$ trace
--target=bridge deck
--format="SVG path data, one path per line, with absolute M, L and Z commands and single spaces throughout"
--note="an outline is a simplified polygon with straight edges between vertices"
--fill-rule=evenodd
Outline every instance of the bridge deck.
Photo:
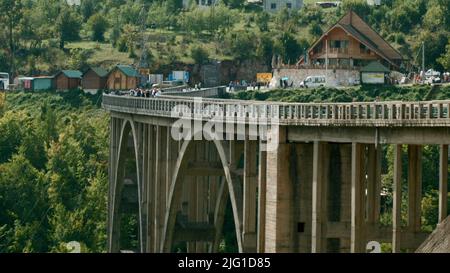
M 125 113 L 176 118 L 182 117 L 192 119 L 208 121 L 214 118 L 218 121 L 243 123 L 250 124 L 261 122 L 276 123 L 283 125 L 310 126 L 336 126 L 341 127 L 346 126 L 369 127 L 445 127 L 450 126 L 450 100 L 438 101 L 405 102 L 399 101 L 338 103 L 289 103 L 234 100 L 196 98 L 177 96 L 163 96 L 155 98 L 140 98 L 127 96 L 105 95 L 103 97 L 103 106 L 106 110 Z

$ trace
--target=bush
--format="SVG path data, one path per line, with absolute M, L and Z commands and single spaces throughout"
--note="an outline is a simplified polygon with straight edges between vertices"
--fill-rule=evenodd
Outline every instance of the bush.
M 200 46 L 196 46 L 191 49 L 191 56 L 195 63 L 200 65 L 205 63 L 207 62 L 209 58 L 209 54 L 208 53 L 204 48 Z

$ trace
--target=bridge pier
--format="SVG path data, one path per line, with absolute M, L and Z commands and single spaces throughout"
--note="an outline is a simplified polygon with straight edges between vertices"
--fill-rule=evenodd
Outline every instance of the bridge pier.
M 447 202 L 448 196 L 448 145 L 440 145 L 440 149 L 439 172 L 439 212 L 438 222 L 440 223 L 446 219 L 448 214 Z
M 265 253 L 286 252 L 292 252 L 293 250 L 293 195 L 293 189 L 292 180 L 290 172 L 290 160 L 291 145 L 287 143 L 286 134 L 286 128 L 281 127 L 277 130 L 270 130 L 269 141 L 276 141 L 274 150 L 270 149 L 267 153 L 267 177 L 266 206 Z M 278 133 L 278 137 L 274 136 Z
M 313 171 L 312 194 L 312 220 L 311 243 L 311 252 L 316 253 L 325 252 L 327 247 L 327 241 L 326 237 L 328 217 L 327 216 L 327 201 L 328 189 L 329 159 L 330 155 L 328 143 L 318 142 L 314 142 L 313 157 Z
M 244 252 L 248 252 L 257 253 L 257 198 L 258 176 L 257 170 L 258 150 L 258 142 L 254 140 L 249 140 L 247 134 L 244 146 L 244 168 L 243 191 L 243 231 L 242 235 Z

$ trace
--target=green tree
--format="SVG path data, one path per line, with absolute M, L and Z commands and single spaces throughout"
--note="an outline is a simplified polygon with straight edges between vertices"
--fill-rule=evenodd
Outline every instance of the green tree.
M 3 18 L 4 25 L 6 26 L 7 31 L 7 35 L 9 42 L 9 64 L 11 76 L 14 76 L 15 72 L 15 59 L 16 47 L 18 43 L 18 38 L 16 37 L 14 32 L 23 16 L 23 6 L 22 1 L 12 0 L 0 0 L 0 10 L 3 10 L 0 14 L 0 18 Z
M 287 32 L 284 32 L 276 39 L 275 44 L 275 53 L 279 54 L 282 58 L 284 63 L 293 63 L 297 61 L 302 53 L 303 49 L 301 45 L 299 43 L 295 38 L 294 36 Z
M 256 23 L 261 32 L 265 32 L 269 30 L 270 15 L 268 13 L 264 12 L 260 13 L 256 16 Z
M 56 28 L 59 35 L 60 40 L 59 45 L 60 49 L 64 49 L 65 45 L 65 42 L 70 41 L 75 41 L 80 38 L 79 33 L 81 26 L 81 21 L 78 15 L 74 12 L 73 12 L 69 6 L 62 6 L 61 12 L 56 21 Z
M 449 42 L 446 47 L 446 52 L 442 54 L 438 61 L 443 67 L 446 71 L 450 71 L 450 42 Z
M 91 39 L 94 41 L 104 42 L 104 35 L 108 27 L 108 21 L 105 19 L 106 18 L 98 13 L 90 17 L 87 23 L 91 32 Z
M 200 46 L 196 46 L 191 49 L 191 56 L 195 63 L 198 64 L 204 64 L 208 62 L 209 57 L 208 53 L 204 48 Z
M 83 17 L 83 19 L 85 22 L 93 15 L 94 15 L 97 9 L 97 5 L 98 1 L 92 0 L 81 0 L 80 10 Z

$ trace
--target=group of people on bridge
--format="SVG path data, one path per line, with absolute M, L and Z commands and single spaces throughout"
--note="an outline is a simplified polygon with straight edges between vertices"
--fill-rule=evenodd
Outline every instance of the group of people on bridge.
M 129 96 L 138 97 L 150 98 L 151 97 L 157 97 L 161 95 L 162 93 L 163 92 L 159 89 L 155 88 L 149 89 L 144 89 L 138 88 L 136 89 L 130 89 L 128 93 Z

